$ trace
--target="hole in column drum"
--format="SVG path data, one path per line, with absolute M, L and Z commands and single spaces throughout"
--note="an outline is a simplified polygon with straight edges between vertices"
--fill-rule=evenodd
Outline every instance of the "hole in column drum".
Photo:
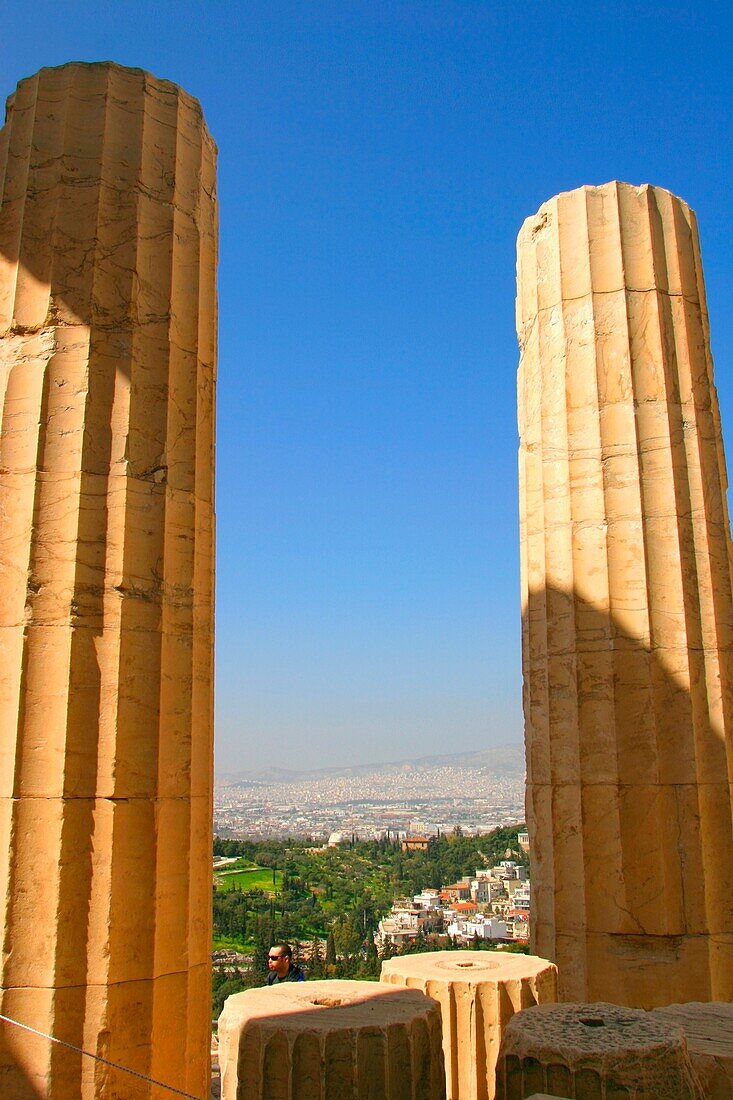
M 335 997 L 321 997 L 312 999 L 310 1003 L 314 1006 L 319 1007 L 337 1007 L 341 1006 L 343 1002 L 341 998 Z
M 581 1017 L 579 1022 L 585 1026 L 590 1027 L 601 1027 L 605 1026 L 605 1022 L 603 1019 L 595 1017 Z
M 485 961 L 466 960 L 468 961 L 448 960 L 438 960 L 433 964 L 438 968 L 442 970 L 454 971 L 457 969 L 478 969 L 484 971 L 497 968 L 500 963 L 490 960 Z

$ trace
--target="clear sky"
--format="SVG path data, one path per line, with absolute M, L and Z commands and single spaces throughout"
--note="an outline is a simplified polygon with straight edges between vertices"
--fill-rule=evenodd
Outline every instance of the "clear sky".
M 729 455 L 733 462 L 733 287 L 731 131 L 733 17 L 729 3 L 535 2 L 306 0 L 202 4 L 5 1 L 0 18 L 2 93 L 44 65 L 109 58 L 175 81 L 199 98 L 218 147 L 221 215 L 218 452 L 217 769 L 226 772 L 265 765 L 322 766 L 476 749 L 521 738 L 514 315 L 515 238 L 522 220 L 558 191 L 614 179 L 665 186 L 691 202 L 700 223 L 719 389 Z

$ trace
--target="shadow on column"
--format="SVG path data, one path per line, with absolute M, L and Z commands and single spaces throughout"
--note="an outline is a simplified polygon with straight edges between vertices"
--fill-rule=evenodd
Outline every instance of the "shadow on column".
M 733 846 L 728 754 L 721 718 L 730 714 L 729 652 L 688 647 L 687 675 L 668 671 L 668 654 L 627 633 L 619 623 L 619 617 L 577 594 L 549 588 L 531 593 L 524 617 L 525 682 L 524 688 L 528 823 L 532 856 L 532 951 L 558 963 L 561 1000 L 602 1000 L 643 1008 L 684 1001 L 733 1000 Z

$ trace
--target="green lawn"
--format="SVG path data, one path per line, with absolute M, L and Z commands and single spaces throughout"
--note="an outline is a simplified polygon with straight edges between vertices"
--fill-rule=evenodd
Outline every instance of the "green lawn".
M 274 872 L 275 880 L 273 885 L 273 873 L 271 869 L 253 866 L 245 870 L 234 869 L 215 872 L 214 879 L 217 890 L 226 892 L 235 889 L 247 890 L 258 889 L 271 893 L 280 893 L 282 880 L 282 874 L 279 870 Z

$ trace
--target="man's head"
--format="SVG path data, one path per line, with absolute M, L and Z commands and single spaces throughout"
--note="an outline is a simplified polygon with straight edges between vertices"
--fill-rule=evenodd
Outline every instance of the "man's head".
M 292 956 L 292 950 L 289 944 L 284 943 L 280 943 L 272 946 L 269 951 L 268 958 L 268 968 L 270 973 L 275 972 L 280 979 L 286 976 L 290 968 Z

